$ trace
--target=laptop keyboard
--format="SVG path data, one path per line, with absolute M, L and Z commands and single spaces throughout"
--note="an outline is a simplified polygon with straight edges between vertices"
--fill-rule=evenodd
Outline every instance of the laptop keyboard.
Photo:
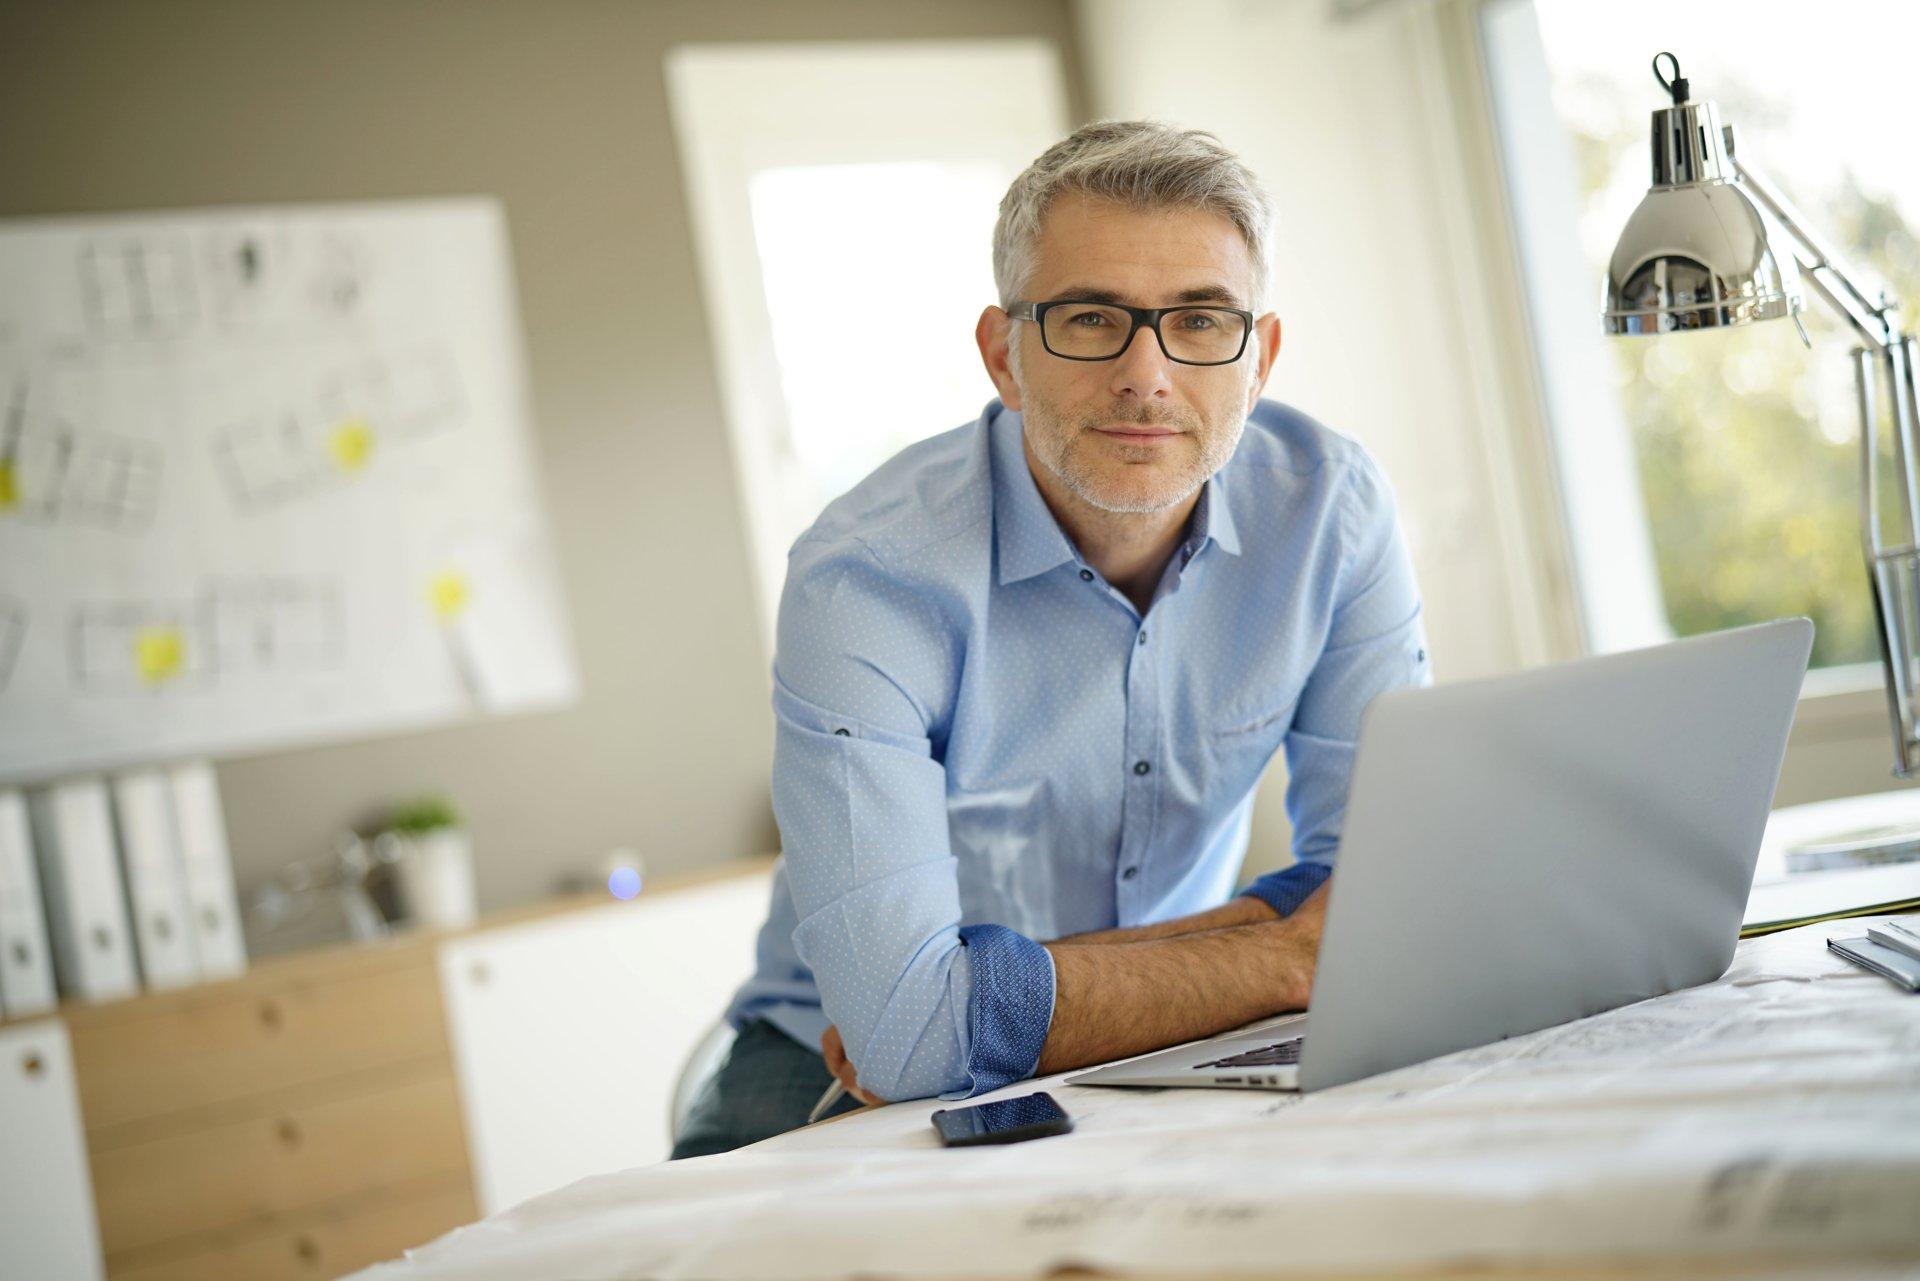
M 1303 1038 L 1295 1037 L 1290 1039 L 1237 1054 L 1214 1061 L 1192 1065 L 1194 1070 L 1267 1066 L 1298 1065 Z

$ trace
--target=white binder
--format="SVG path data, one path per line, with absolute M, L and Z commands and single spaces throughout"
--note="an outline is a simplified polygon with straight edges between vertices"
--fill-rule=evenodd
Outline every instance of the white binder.
M 187 895 L 201 974 L 208 978 L 236 975 L 246 968 L 246 955 L 233 872 L 213 767 L 207 762 L 195 762 L 173 767 L 169 772 L 178 841 L 184 864 Z
M 142 770 L 116 775 L 111 784 L 121 855 L 141 973 L 147 986 L 158 990 L 191 984 L 200 976 L 189 913 L 183 862 L 176 839 L 170 782 L 159 770 Z
M 99 778 L 68 781 L 30 794 L 33 833 L 59 989 L 87 1001 L 134 995 L 140 984 L 114 844 L 114 835 L 106 786 Z
M 0 790 L 0 1007 L 11 1018 L 49 1010 L 56 1004 L 55 981 L 25 799 L 19 790 Z

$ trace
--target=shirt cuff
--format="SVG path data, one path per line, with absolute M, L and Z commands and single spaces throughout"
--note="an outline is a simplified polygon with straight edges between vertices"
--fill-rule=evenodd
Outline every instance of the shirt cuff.
M 958 937 L 968 949 L 972 972 L 972 987 L 969 1003 L 970 1047 L 967 1066 L 973 1080 L 967 1096 L 979 1094 L 1034 1075 L 1051 1022 L 1055 992 L 1055 977 L 1052 957 L 1042 945 L 1006 927 L 992 924 L 961 926 Z
M 1286 868 L 1261 876 L 1240 892 L 1244 896 L 1252 896 L 1268 904 L 1283 918 L 1289 916 L 1332 875 L 1332 866 L 1317 862 L 1300 862 Z

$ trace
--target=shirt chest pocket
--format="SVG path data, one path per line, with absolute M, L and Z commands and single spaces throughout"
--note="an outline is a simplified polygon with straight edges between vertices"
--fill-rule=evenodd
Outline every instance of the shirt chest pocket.
M 1235 803 L 1253 789 L 1269 762 L 1280 747 L 1292 723 L 1300 696 L 1296 696 L 1271 710 L 1251 715 L 1238 715 L 1224 719 L 1205 734 L 1205 750 L 1212 769 L 1207 792 Z

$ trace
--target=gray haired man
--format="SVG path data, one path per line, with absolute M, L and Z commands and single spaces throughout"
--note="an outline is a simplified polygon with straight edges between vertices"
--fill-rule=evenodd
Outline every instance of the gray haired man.
M 800 1125 L 821 1088 L 838 1078 L 858 1101 L 968 1097 L 1026 1078 L 1145 1052 L 1306 1006 L 1363 706 L 1381 691 L 1430 680 L 1419 599 L 1386 481 L 1356 443 L 1261 395 L 1281 343 L 1281 321 L 1268 309 L 1269 203 L 1251 173 L 1210 135 L 1147 122 L 1101 122 L 1050 147 L 1008 189 L 993 240 L 998 303 L 983 310 L 975 339 L 998 394 L 974 422 L 906 449 L 829 507 L 791 550 L 775 649 L 773 801 L 784 845 L 754 974 L 727 1011 L 740 1034 L 726 1064 L 701 1092 L 674 1155 L 722 1151 Z M 1284 747 L 1296 863 L 1234 892 L 1259 775 Z

